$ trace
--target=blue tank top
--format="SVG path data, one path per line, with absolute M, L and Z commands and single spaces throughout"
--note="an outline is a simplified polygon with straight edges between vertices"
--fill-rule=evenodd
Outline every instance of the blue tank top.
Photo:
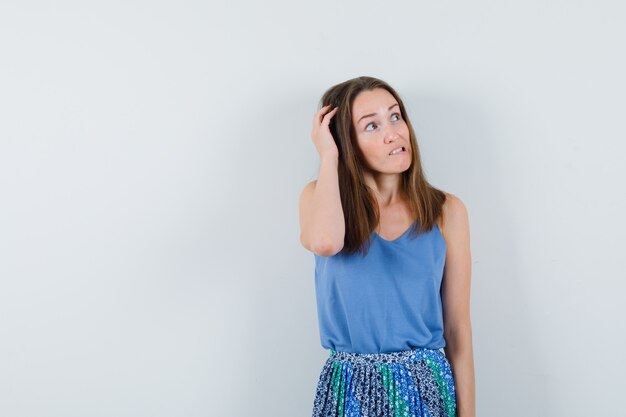
M 446 243 L 437 224 L 431 230 L 415 238 L 409 236 L 412 226 L 396 239 L 387 241 L 374 232 L 371 236 L 369 253 L 365 256 L 358 252 L 352 255 L 338 254 L 328 257 L 315 254 L 315 286 L 320 337 L 322 347 L 338 351 L 357 353 L 385 353 L 423 347 L 437 349 L 444 347 L 441 289 L 446 252 Z

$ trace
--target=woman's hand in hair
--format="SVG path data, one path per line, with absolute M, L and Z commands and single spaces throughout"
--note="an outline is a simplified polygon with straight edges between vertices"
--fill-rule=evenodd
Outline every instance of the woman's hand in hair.
M 328 111 L 330 104 L 321 108 L 315 115 L 313 122 L 313 127 L 311 137 L 317 150 L 320 154 L 320 158 L 323 159 L 330 157 L 338 158 L 339 155 L 337 146 L 331 133 L 329 127 L 330 119 L 336 114 L 338 107 L 337 107 L 330 111 Z

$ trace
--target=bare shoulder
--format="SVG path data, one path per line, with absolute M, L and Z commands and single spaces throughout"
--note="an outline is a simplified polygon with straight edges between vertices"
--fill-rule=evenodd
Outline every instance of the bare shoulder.
M 469 225 L 468 212 L 465 204 L 459 197 L 451 193 L 446 193 L 446 199 L 442 207 L 443 217 L 441 221 L 443 225 L 442 232 L 447 241 L 452 237 L 462 235 L 468 230 Z
M 446 200 L 443 206 L 444 217 L 451 217 L 455 218 L 467 216 L 467 209 L 463 201 L 457 196 L 451 193 L 446 193 Z

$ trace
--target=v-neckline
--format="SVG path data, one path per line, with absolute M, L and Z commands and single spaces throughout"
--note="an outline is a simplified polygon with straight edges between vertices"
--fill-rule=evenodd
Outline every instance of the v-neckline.
M 399 241 L 402 238 L 412 229 L 416 222 L 415 220 L 401 235 L 394 239 L 389 240 L 382 237 L 379 233 L 374 230 L 374 232 L 379 239 L 385 242 L 391 243 Z

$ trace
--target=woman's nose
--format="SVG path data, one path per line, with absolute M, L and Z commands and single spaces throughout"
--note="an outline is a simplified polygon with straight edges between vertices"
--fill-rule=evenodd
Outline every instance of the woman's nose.
M 386 141 L 395 140 L 399 137 L 398 132 L 394 129 L 395 128 L 390 126 L 388 127 L 387 127 L 384 133 L 385 137 L 384 135 Z

